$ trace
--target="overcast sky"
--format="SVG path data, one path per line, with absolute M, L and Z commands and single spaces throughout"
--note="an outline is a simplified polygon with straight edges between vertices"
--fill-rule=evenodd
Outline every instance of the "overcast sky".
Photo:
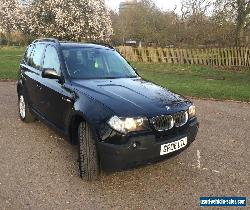
M 160 9 L 166 10 L 170 10 L 174 9 L 176 5 L 179 6 L 181 1 L 182 0 L 153 0 Z M 106 0 L 107 5 L 112 9 L 114 10 L 118 10 L 119 7 L 119 3 L 122 1 L 120 0 Z

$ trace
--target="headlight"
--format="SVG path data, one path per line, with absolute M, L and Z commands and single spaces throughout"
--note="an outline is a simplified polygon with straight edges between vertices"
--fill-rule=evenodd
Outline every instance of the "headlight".
M 192 118 L 196 116 L 196 109 L 194 105 L 193 105 L 189 107 L 189 118 Z
M 115 130 L 119 132 L 125 134 L 134 131 L 138 131 L 147 130 L 148 126 L 148 122 L 147 118 L 138 117 L 134 118 L 123 118 L 115 116 L 113 116 L 108 122 L 109 126 Z

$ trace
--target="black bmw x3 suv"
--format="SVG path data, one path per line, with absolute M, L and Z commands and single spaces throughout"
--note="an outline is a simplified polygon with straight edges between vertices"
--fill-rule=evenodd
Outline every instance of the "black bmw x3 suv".
M 39 119 L 68 137 L 69 141 L 73 144 L 77 144 L 79 149 L 79 161 L 80 176 L 89 180 L 97 179 L 100 170 L 121 170 L 165 159 L 186 149 L 195 139 L 199 125 L 196 117 L 195 106 L 187 99 L 153 83 L 142 79 L 125 59 L 111 46 L 81 43 L 61 42 L 55 39 L 39 39 L 29 45 L 21 62 L 17 90 L 19 102 L 19 112 L 21 120 L 25 122 L 31 122 Z

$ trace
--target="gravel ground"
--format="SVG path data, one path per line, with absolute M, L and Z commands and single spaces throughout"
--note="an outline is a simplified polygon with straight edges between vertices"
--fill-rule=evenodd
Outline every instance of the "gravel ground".
M 199 209 L 199 196 L 246 196 L 250 199 L 250 105 L 242 103 L 195 100 L 199 114 L 200 130 L 197 139 L 190 148 L 174 158 L 152 165 L 139 168 L 134 170 L 102 175 L 99 181 L 88 183 L 81 180 L 78 175 L 77 156 L 77 146 L 72 146 L 47 126 L 39 122 L 28 124 L 22 123 L 19 119 L 17 108 L 17 99 L 14 82 L 1 82 L 0 87 L 0 209 L 181 209 Z

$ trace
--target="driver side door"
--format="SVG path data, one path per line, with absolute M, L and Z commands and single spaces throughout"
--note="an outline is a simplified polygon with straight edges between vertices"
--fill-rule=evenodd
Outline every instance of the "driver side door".
M 61 80 L 57 79 L 42 78 L 42 87 L 43 91 L 42 95 L 41 106 L 43 110 L 44 116 L 47 120 L 61 130 L 65 130 L 64 119 L 68 112 L 71 108 L 73 104 L 73 101 L 71 97 L 71 93 L 65 88 Z M 61 68 L 60 61 L 57 50 L 53 45 L 47 45 L 45 51 L 43 63 L 42 65 L 43 69 L 52 69 L 56 70 L 57 74 L 61 76 Z

